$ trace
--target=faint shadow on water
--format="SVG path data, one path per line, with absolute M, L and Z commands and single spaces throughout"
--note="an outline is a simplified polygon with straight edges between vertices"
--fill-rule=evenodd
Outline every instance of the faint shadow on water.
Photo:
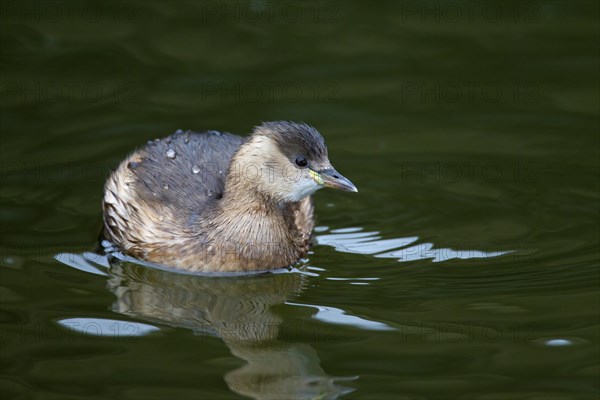
M 56 256 L 57 260 L 81 270 L 108 277 L 108 288 L 117 298 L 112 306 L 113 311 L 152 323 L 189 329 L 200 335 L 207 335 L 220 337 L 234 356 L 246 361 L 245 365 L 225 374 L 224 379 L 231 390 L 242 395 L 258 399 L 278 399 L 283 398 L 310 399 L 314 398 L 335 399 L 355 389 L 339 384 L 358 377 L 331 377 L 321 368 L 319 357 L 313 348 L 305 343 L 289 343 L 277 339 L 284 319 L 272 310 L 274 306 L 282 305 L 302 292 L 307 276 L 300 273 L 258 274 L 247 276 L 192 276 L 111 259 L 111 266 L 90 252 L 81 255 L 64 253 Z M 73 324 L 72 320 L 61 325 Z

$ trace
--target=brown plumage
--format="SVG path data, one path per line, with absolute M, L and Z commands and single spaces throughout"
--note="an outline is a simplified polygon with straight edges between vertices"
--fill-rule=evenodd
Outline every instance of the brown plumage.
M 104 237 L 126 253 L 137 258 L 189 271 L 206 272 L 255 271 L 286 267 L 306 256 L 314 223 L 311 194 L 325 185 L 349 191 L 357 191 L 352 183 L 335 171 L 329 162 L 324 139 L 315 129 L 305 124 L 279 121 L 261 124 L 249 138 L 213 131 L 200 133 L 178 131 L 165 139 L 152 141 L 126 158 L 111 175 L 106 183 L 103 203 L 104 215 Z

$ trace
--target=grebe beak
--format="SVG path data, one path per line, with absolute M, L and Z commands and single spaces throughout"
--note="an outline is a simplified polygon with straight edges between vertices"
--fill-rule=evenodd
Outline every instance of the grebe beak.
M 358 190 L 354 184 L 349 180 L 343 176 L 333 168 L 328 168 L 319 171 L 309 170 L 310 176 L 319 184 L 328 187 L 345 191 L 352 192 L 358 192 Z

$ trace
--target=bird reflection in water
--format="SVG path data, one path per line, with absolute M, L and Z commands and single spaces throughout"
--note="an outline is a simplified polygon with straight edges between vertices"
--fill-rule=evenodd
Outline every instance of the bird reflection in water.
M 231 390 L 245 396 L 258 399 L 335 399 L 355 389 L 339 384 L 357 377 L 331 377 L 321 368 L 318 356 L 314 349 L 306 343 L 290 343 L 277 339 L 284 319 L 271 309 L 298 295 L 303 289 L 305 276 L 299 273 L 264 274 L 251 276 L 225 277 L 192 276 L 111 260 L 108 288 L 118 297 L 113 306 L 113 311 L 147 321 L 190 329 L 200 335 L 215 335 L 220 337 L 228 347 L 233 355 L 246 361 L 245 365 L 225 374 L 224 379 Z

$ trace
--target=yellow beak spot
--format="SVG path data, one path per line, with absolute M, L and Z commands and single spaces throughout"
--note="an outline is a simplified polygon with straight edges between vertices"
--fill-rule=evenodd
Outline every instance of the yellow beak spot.
M 324 184 L 324 181 L 318 172 L 309 169 L 309 174 L 314 180 L 317 184 L 322 185 Z

